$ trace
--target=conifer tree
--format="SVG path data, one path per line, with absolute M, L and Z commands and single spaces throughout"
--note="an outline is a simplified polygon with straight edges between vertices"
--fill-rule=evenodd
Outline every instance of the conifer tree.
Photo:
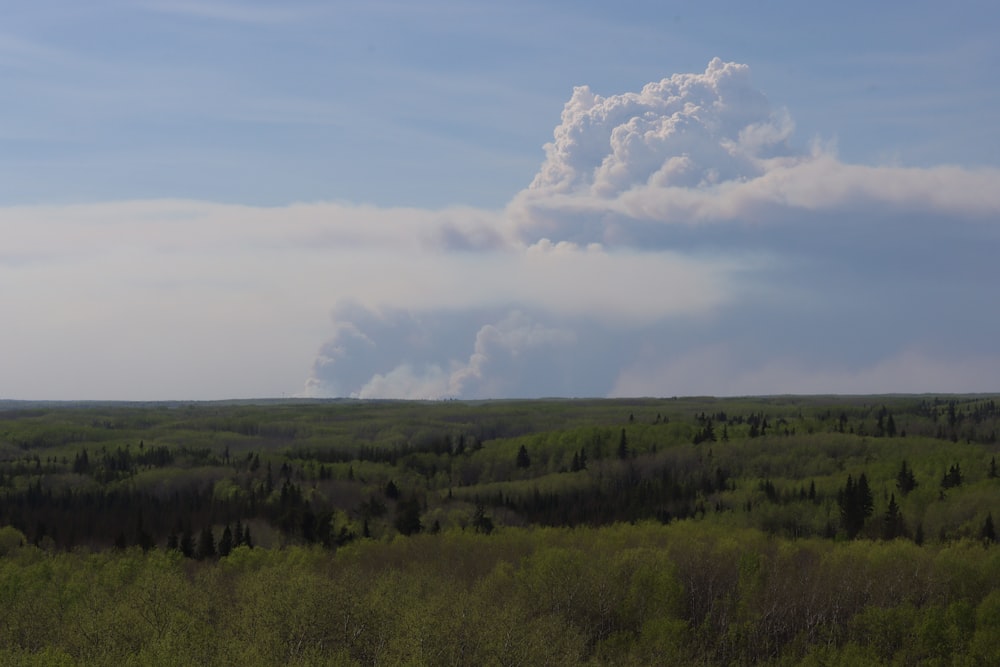
M 491 534 L 494 528 L 492 519 L 485 515 L 484 506 L 480 503 L 476 507 L 472 520 L 473 527 L 477 533 Z
M 992 517 L 992 513 L 988 513 L 981 530 L 981 537 L 984 542 L 993 543 L 997 540 L 994 524 Z
M 619 459 L 623 460 L 629 458 L 629 450 L 627 442 L 626 432 L 624 428 L 621 430 L 619 442 L 617 450 L 617 455 Z
M 176 531 L 171 531 L 168 535 L 166 542 L 166 550 L 179 550 L 179 539 Z
M 872 515 L 874 508 L 873 497 L 868 484 L 866 475 L 862 472 L 856 484 L 849 474 L 845 487 L 838 494 L 838 503 L 840 510 L 843 527 L 850 538 L 856 537 L 863 527 L 866 519 Z
M 421 531 L 423 527 L 420 518 L 420 504 L 418 499 L 415 495 L 410 498 L 399 502 L 397 506 L 397 513 L 395 521 L 395 526 L 399 533 L 405 535 L 409 535 L 417 533 Z
M 232 532 L 228 523 L 225 527 L 219 542 L 218 549 L 218 553 L 220 557 L 225 557 L 229 555 L 233 549 L 234 543 Z
M 953 488 L 961 485 L 963 480 L 962 474 L 960 469 L 960 465 L 957 463 L 950 467 L 947 473 L 943 477 L 941 483 L 941 488 L 946 489 Z
M 193 558 L 195 554 L 194 539 L 191 531 L 190 526 L 186 526 L 183 531 L 179 543 L 180 550 L 186 558 Z
M 530 465 L 530 458 L 528 453 L 524 445 L 521 445 L 517 453 L 516 462 L 516 466 L 519 468 L 528 468 Z
M 216 550 L 214 536 L 210 527 L 206 527 L 202 529 L 198 542 L 197 554 L 196 555 L 199 560 L 204 560 L 216 557 Z
M 913 473 L 904 458 L 901 464 L 900 470 L 897 475 L 896 482 L 897 488 L 904 497 L 918 486 Z
M 904 531 L 904 527 L 903 520 L 893 494 L 892 493 L 883 521 L 883 539 L 887 540 L 891 540 L 901 536 Z

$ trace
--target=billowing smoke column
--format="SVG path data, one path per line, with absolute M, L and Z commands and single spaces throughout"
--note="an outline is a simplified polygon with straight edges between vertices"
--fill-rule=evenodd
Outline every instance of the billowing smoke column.
M 560 125 L 554 131 L 554 141 L 545 146 L 546 159 L 529 189 L 549 193 L 569 193 L 587 190 L 594 195 L 610 197 L 637 185 L 695 187 L 760 175 L 759 159 L 789 152 L 785 141 L 792 131 L 786 114 L 774 115 L 765 96 L 751 86 L 749 66 L 724 62 L 715 58 L 703 74 L 679 74 L 647 85 L 640 91 L 602 97 L 585 86 L 575 88 L 562 113 Z
M 997 329 L 989 308 L 966 308 L 963 304 L 991 304 L 996 281 L 995 222 L 1000 214 L 1000 170 L 988 168 L 847 165 L 817 143 L 806 150 L 792 145 L 792 122 L 783 110 L 773 110 L 764 94 L 752 86 L 748 66 L 713 59 L 703 73 L 674 75 L 636 91 L 602 97 L 584 86 L 573 89 L 537 175 L 496 218 L 452 220 L 426 237 L 437 240 L 423 256 L 428 272 L 443 272 L 432 301 L 413 291 L 413 274 L 350 308 L 338 302 L 334 311 L 335 334 L 322 348 L 307 386 L 307 393 L 404 398 L 719 394 L 752 393 L 925 391 L 945 386 L 994 387 L 981 369 L 1000 369 L 990 336 Z M 945 360 L 925 350 L 957 349 L 960 337 L 976 359 Z M 974 311 L 982 324 L 955 328 L 953 322 L 968 322 Z M 935 317 L 927 318 L 927 303 L 935 303 Z

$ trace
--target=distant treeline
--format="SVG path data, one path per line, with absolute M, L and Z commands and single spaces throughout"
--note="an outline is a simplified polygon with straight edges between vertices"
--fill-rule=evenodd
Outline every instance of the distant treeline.
M 693 520 L 731 523 L 786 537 L 909 539 L 918 544 L 967 538 L 994 540 L 993 513 L 1000 495 L 996 464 L 998 412 L 994 397 L 787 397 L 767 399 L 674 399 L 631 401 L 514 401 L 475 403 L 332 402 L 74 407 L 59 405 L 0 410 L 0 524 L 15 527 L 30 543 L 50 549 L 176 548 L 193 557 L 215 554 L 226 530 L 252 529 L 258 545 L 316 544 L 332 549 L 354 540 L 453 528 L 480 530 L 511 526 L 602 526 L 620 522 Z M 198 549 L 197 540 L 211 540 L 213 549 Z

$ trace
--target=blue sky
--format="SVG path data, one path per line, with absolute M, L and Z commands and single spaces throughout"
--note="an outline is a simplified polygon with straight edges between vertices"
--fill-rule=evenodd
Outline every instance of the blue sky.
M 402 3 L 98 1 L 87 3 L 45 1 L 7 9 L 0 35 L 0 293 L 0 397 L 149 399 L 313 395 L 436 397 L 570 396 L 1000 390 L 997 235 L 1000 212 L 1000 50 L 995 43 L 1000 11 L 993 3 L 838 3 L 833 6 L 786 2 L 676 3 Z

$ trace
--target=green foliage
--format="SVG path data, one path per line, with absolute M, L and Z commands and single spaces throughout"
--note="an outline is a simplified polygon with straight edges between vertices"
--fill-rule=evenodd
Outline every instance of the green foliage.
M 507 664 L 858 664 L 993 664 L 1000 627 L 1000 552 L 976 542 L 919 547 L 909 542 L 785 540 L 754 531 L 704 523 L 678 522 L 668 526 L 650 523 L 581 529 L 502 529 L 489 535 L 454 530 L 385 542 L 360 541 L 333 553 L 313 546 L 268 550 L 237 547 L 221 559 L 193 562 L 174 552 L 47 553 L 28 545 L 0 559 L 0 628 L 4 632 L 3 664 Z
M 993 397 L 891 397 L 887 396 L 409 403 L 348 401 L 131 405 L 3 404 L 0 421 L 0 664 L 852 664 L 995 664 L 998 656 L 1000 558 L 991 511 L 1000 503 L 995 461 L 1000 413 Z

